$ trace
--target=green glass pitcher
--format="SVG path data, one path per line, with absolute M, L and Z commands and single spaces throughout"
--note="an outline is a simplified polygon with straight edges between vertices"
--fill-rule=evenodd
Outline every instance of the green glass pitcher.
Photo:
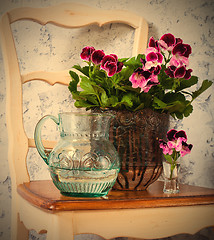
M 70 113 L 62 113 L 58 114 L 58 118 L 51 115 L 44 116 L 36 125 L 34 137 L 37 150 L 48 166 L 53 182 L 63 195 L 79 197 L 96 197 L 105 196 L 114 185 L 120 169 L 120 163 L 117 151 L 113 145 L 109 140 L 109 133 L 110 121 L 113 116 L 108 114 L 90 113 L 82 113 L 72 112 Z M 44 123 L 47 119 L 51 119 L 59 126 L 60 136 L 60 140 L 50 153 L 48 155 L 42 143 L 41 136 L 41 129 Z

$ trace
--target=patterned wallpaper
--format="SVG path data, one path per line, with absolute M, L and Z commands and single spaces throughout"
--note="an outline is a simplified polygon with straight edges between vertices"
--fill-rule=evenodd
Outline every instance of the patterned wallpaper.
M 109 24 L 102 27 L 92 26 L 81 29 L 61 29 L 50 24 L 44 26 L 23 21 L 19 23 L 14 23 L 12 27 L 19 57 L 20 67 L 22 73 L 41 69 L 46 70 L 58 70 L 69 69 L 74 63 L 80 63 L 79 54 L 82 48 L 87 45 L 91 45 L 99 49 L 105 49 L 105 52 L 117 54 L 121 57 L 131 56 L 131 48 L 133 40 L 133 30 L 122 24 Z M 149 37 L 158 38 L 169 31 L 192 46 L 193 52 L 190 59 L 190 66 L 193 70 L 193 74 L 199 76 L 200 81 L 207 79 L 213 81 L 214 71 L 213 57 L 214 53 L 214 33 L 213 29 L 214 14 L 214 2 L 210 0 L 182 0 L 178 1 L 173 0 L 78 0 L 78 2 L 105 9 L 112 9 L 129 10 L 144 17 L 149 24 Z M 209 90 L 198 98 L 194 103 L 194 111 L 190 117 L 181 121 L 171 120 L 171 126 L 179 130 L 184 129 L 189 137 L 188 142 L 194 145 L 192 153 L 184 158 L 181 163 L 181 183 L 214 188 L 214 105 L 213 96 L 214 85 Z M 41 117 L 47 114 L 57 115 L 60 111 L 70 111 L 75 108 L 67 87 L 56 85 L 51 92 L 47 83 L 35 81 L 24 85 L 23 90 L 24 95 L 23 106 L 25 129 L 28 135 L 33 137 L 35 125 Z M 11 192 L 11 185 L 9 169 L 7 158 L 7 133 L 5 115 L 6 88 L 2 54 L 0 50 L 0 150 L 1 154 L 0 169 L 0 240 L 8 240 L 10 236 Z M 23 6 L 44 7 L 63 2 L 73 2 L 64 0 L 0 0 L 0 16 L 9 9 Z M 38 155 L 37 150 L 31 150 L 28 155 L 28 167 L 31 179 L 49 179 L 49 174 L 45 164 Z M 50 124 L 49 128 L 44 130 L 44 137 L 57 140 L 58 134 L 55 126 Z M 209 229 L 196 234 L 194 239 L 211 239 L 213 233 Z M 79 240 L 88 239 L 101 239 L 97 236 L 86 235 L 74 238 Z M 183 235 L 182 236 L 172 237 L 172 239 L 192 239 L 191 236 Z M 29 239 L 44 239 L 36 234 L 32 232 Z

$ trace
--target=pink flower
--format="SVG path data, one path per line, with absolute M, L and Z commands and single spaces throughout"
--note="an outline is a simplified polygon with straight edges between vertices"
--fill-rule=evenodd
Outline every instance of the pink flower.
M 159 53 L 151 52 L 150 53 L 146 55 L 146 61 L 147 61 L 145 65 L 145 66 L 146 69 L 150 69 L 151 67 L 155 67 L 159 65 L 160 66 L 162 64 L 163 58 L 162 54 L 158 52 Z
M 173 47 L 176 43 L 176 38 L 170 33 L 166 34 L 165 34 L 160 38 L 159 43 L 162 48 L 166 50 L 171 51 Z
M 166 142 L 161 139 L 159 141 L 159 145 L 163 150 L 163 154 L 167 154 L 172 155 L 175 150 L 178 154 L 179 152 L 182 158 L 184 156 L 189 153 L 190 153 L 193 146 L 192 144 L 187 144 L 187 136 L 185 132 L 186 131 L 180 130 L 182 131 L 178 131 L 174 129 L 170 129 L 172 130 L 168 131 L 166 137 L 167 135 L 168 142 Z
M 141 93 L 142 91 L 146 93 L 151 89 L 151 87 L 156 85 L 159 84 L 158 78 L 157 75 L 151 74 L 150 79 L 147 83 L 146 86 L 142 87 L 141 88 Z
M 187 137 L 185 131 L 181 130 L 182 131 L 176 131 L 175 129 L 171 129 L 171 130 L 167 132 L 167 139 L 169 140 L 168 143 L 169 148 L 173 148 L 177 151 L 180 151 L 182 147 L 182 142 L 186 142 L 187 141 Z
M 130 77 L 129 79 L 132 83 L 132 87 L 135 88 L 141 88 L 141 93 L 142 91 L 146 93 L 150 90 L 152 86 L 159 84 L 158 76 L 157 76 L 160 72 L 162 60 L 163 56 L 154 48 L 150 47 L 146 49 L 146 61 L 145 59 L 141 59 L 142 64 L 142 68 L 138 68 Z
M 146 59 L 144 63 L 143 61 L 144 69 L 147 70 L 148 70 L 152 68 L 153 67 L 161 66 L 161 65 L 163 61 L 163 55 L 159 52 L 158 51 L 156 48 L 150 47 L 146 49 L 145 53 Z
M 105 55 L 102 60 L 101 63 L 101 68 L 105 70 L 106 71 L 108 76 L 110 77 L 114 75 L 116 73 L 120 72 L 122 70 L 123 64 L 122 62 L 118 62 L 118 59 L 116 55 L 114 54 L 110 54 L 112 55 Z
M 184 130 L 176 131 L 178 130 L 172 129 L 168 131 L 167 134 L 167 138 L 169 141 L 173 141 L 179 139 L 177 138 L 181 138 L 183 142 L 184 141 L 186 142 L 187 140 L 187 136 Z
M 152 37 L 149 39 L 149 43 L 148 46 L 154 48 L 159 52 L 160 52 L 160 48 L 157 40 L 153 40 L 155 39 Z
M 88 47 L 84 47 L 82 50 L 81 54 L 80 55 L 81 59 L 85 60 L 86 61 L 91 61 L 91 56 L 92 54 L 95 50 L 95 48 L 93 47 L 86 46 Z
M 172 65 L 178 67 L 183 65 L 185 66 L 189 66 L 189 59 L 187 57 L 176 55 L 174 55 L 170 60 L 169 65 Z
M 102 60 L 105 55 L 104 51 L 102 50 L 97 50 L 93 51 L 93 52 L 91 56 L 91 58 L 92 62 L 96 65 L 99 65 L 100 64 Z
M 133 82 L 132 83 L 132 87 L 135 88 L 141 87 L 141 92 L 148 92 L 152 86 L 159 84 L 158 77 L 153 72 L 142 69 L 144 68 L 139 68 L 130 76 L 129 81 Z
M 184 57 L 188 58 L 192 51 L 191 46 L 188 44 L 184 44 L 181 42 L 180 42 L 176 44 L 172 50 L 172 54 L 175 55 L 177 55 L 179 57 Z
M 118 58 L 116 54 L 110 54 L 111 57 L 112 55 L 115 59 L 117 63 L 118 59 Z
M 185 66 L 181 66 L 177 68 L 176 66 L 169 66 L 165 71 L 165 72 L 169 77 L 174 78 L 183 78 L 187 80 L 191 78 L 191 75 L 192 69 L 188 69 L 188 71 Z
M 172 155 L 173 151 L 164 140 L 160 139 L 159 142 L 160 149 L 161 147 L 163 150 L 163 154 L 167 155 L 166 154 Z
M 132 87 L 134 88 L 138 88 L 138 87 L 142 88 L 142 87 L 146 86 L 148 80 L 151 74 L 149 73 L 151 72 L 145 71 L 141 68 L 139 68 L 130 76 L 129 81 L 133 82 L 132 83 Z
M 190 153 L 193 146 L 192 144 L 188 144 L 185 142 L 183 142 L 182 145 L 182 149 L 180 151 L 181 157 L 185 156 L 185 155 Z
M 117 62 L 117 72 L 116 73 L 120 72 L 121 71 L 123 67 L 123 63 L 121 62 Z

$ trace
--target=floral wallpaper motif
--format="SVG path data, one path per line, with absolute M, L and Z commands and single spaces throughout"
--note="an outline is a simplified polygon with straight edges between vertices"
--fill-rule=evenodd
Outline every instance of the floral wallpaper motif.
M 98 49 L 105 49 L 105 52 L 114 53 L 122 57 L 131 56 L 131 49 L 134 33 L 132 29 L 122 24 L 109 24 L 102 27 L 92 26 L 81 29 L 61 29 L 50 24 L 43 26 L 23 21 L 19 23 L 14 23 L 12 27 L 19 57 L 20 68 L 22 73 L 43 69 L 48 71 L 68 69 L 75 63 L 81 63 L 79 56 L 81 50 L 85 45 L 93 46 Z M 165 33 L 170 32 L 177 37 L 181 37 L 185 42 L 191 45 L 193 52 L 190 59 L 190 66 L 193 70 L 193 74 L 199 76 L 201 81 L 204 79 L 213 80 L 214 73 L 213 58 L 214 40 L 213 22 L 214 2 L 210 0 L 180 0 L 179 3 L 169 0 L 149 0 L 145 1 L 139 0 L 77 0 L 81 3 L 104 9 L 112 9 L 129 10 L 144 17 L 149 24 L 149 35 L 157 39 Z M 214 84 L 209 90 L 198 98 L 194 103 L 194 111 L 189 118 L 179 121 L 171 120 L 171 126 L 177 130 L 184 129 L 188 136 L 188 141 L 193 143 L 194 147 L 190 155 L 185 156 L 181 164 L 181 183 L 214 188 L 214 102 Z M 57 115 L 58 112 L 74 110 L 73 102 L 67 87 L 56 84 L 50 92 L 50 86 L 43 82 L 35 81 L 24 85 L 23 90 L 24 95 L 23 104 L 23 111 L 26 133 L 33 138 L 34 128 L 39 119 L 46 114 Z M 0 150 L 1 154 L 0 169 L 0 240 L 10 240 L 11 188 L 10 174 L 7 159 L 7 134 L 5 114 L 6 88 L 2 53 L 0 49 Z M 0 0 L 0 15 L 10 9 L 23 6 L 44 7 L 64 2 L 74 2 L 67 0 Z M 49 174 L 45 164 L 38 155 L 37 150 L 31 150 L 28 155 L 28 167 L 31 179 L 50 179 Z M 44 131 L 44 138 L 57 139 L 58 133 L 54 125 L 50 124 Z M 209 229 L 205 229 L 194 235 L 194 239 L 212 239 L 214 233 Z M 75 237 L 76 240 L 83 240 L 88 239 L 95 240 L 102 239 L 97 236 L 87 235 Z M 167 239 L 193 239 L 190 235 L 181 235 Z M 32 231 L 29 239 L 46 239 Z

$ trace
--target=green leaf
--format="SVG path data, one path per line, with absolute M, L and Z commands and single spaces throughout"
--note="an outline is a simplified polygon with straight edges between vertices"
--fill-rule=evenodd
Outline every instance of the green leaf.
M 138 107 L 133 110 L 136 111 L 144 109 L 145 105 L 144 103 L 140 103 L 142 104 L 138 105 Z
M 144 108 L 152 108 L 153 102 L 153 95 L 150 95 L 152 94 L 142 92 L 139 96 L 139 99 L 138 104 L 141 105 L 143 103 L 144 104 Z
M 191 113 L 192 109 L 191 111 L 190 107 L 187 108 L 187 107 L 190 103 L 189 101 L 185 101 L 182 99 L 183 101 L 178 100 L 173 102 L 167 103 L 166 103 L 155 97 L 154 99 L 153 106 L 156 109 L 161 109 L 170 113 L 175 113 L 175 115 L 178 119 L 182 119 L 185 110 L 186 108 L 186 110 L 185 114 L 187 115 Z M 180 97 L 183 95 L 181 94 L 182 95 L 177 95 Z
M 124 106 L 128 109 L 130 109 L 133 105 L 134 96 L 130 93 L 125 95 L 124 95 L 121 100 L 122 101 L 117 101 L 117 102 L 115 101 L 114 105 L 111 106 L 115 108 L 119 108 L 123 106 Z
M 169 104 L 167 104 L 167 105 L 164 109 L 169 111 L 170 112 L 178 112 L 182 113 L 184 110 L 186 106 L 185 102 L 178 101 L 174 101 L 176 102 L 173 102 Z
M 183 114 L 180 112 L 175 112 L 175 114 L 178 120 L 179 118 L 180 120 L 183 119 Z
M 79 77 L 74 71 L 70 70 L 69 73 L 71 77 L 74 81 L 78 83 L 79 81 Z
M 136 60 L 139 62 L 137 63 L 141 63 L 141 59 L 145 59 L 145 55 L 143 54 L 138 54 Z
M 127 61 L 129 58 L 119 58 L 118 60 L 119 62 L 123 62 L 123 63 Z
M 73 99 L 78 100 L 85 100 L 85 97 L 83 96 L 81 96 L 81 92 L 72 92 L 72 95 Z
M 79 65 L 75 65 L 72 67 L 85 75 L 85 76 L 89 77 L 89 66 L 86 66 L 82 67 Z
M 179 79 L 174 79 L 172 87 L 172 90 L 174 90 L 180 86 L 180 82 Z
M 112 97 L 108 98 L 108 105 L 113 107 L 117 105 L 118 101 L 118 97 L 114 96 L 110 96 Z
M 194 76 L 190 76 L 192 77 L 188 80 L 182 79 L 180 83 L 180 85 L 177 89 L 176 87 L 176 91 L 180 91 L 184 89 L 188 88 L 196 84 L 197 84 L 198 80 L 198 77 Z
M 121 100 L 121 104 L 122 103 L 127 106 L 131 108 L 133 105 L 133 96 L 130 92 L 129 94 L 123 96 Z
M 184 110 L 184 116 L 187 117 L 191 114 L 193 110 L 193 106 L 191 104 L 187 106 Z
M 140 88 L 132 88 L 132 86 L 122 86 L 123 91 L 128 92 L 126 91 L 133 92 L 140 93 Z
M 157 109 L 165 109 L 167 106 L 168 105 L 156 97 L 154 97 L 153 104 L 153 106 Z
M 182 102 L 186 101 L 186 99 L 184 95 L 185 94 L 183 94 L 179 92 L 174 93 L 176 92 L 169 92 L 165 94 L 163 101 L 167 103 L 171 103 L 177 101 L 175 100 L 180 101 L 184 101 Z
M 101 94 L 101 101 L 103 105 L 103 107 L 106 107 L 108 103 L 108 97 L 104 89 Z
M 124 66 L 131 67 L 133 69 L 137 69 L 138 67 L 142 67 L 142 64 L 140 60 L 140 57 L 134 58 L 136 57 L 133 57 L 131 58 L 123 64 L 126 65 Z M 142 54 L 141 56 L 143 56 Z
M 192 97 L 192 101 L 196 98 L 206 90 L 212 85 L 212 81 L 206 80 L 205 79 L 202 83 L 201 87 L 197 90 L 198 91 L 193 92 Z
M 71 93 L 76 92 L 77 92 L 77 86 L 79 82 L 79 77 L 75 72 L 71 71 L 69 71 L 69 73 L 72 79 L 72 81 L 70 81 L 68 88 Z
M 85 94 L 92 95 L 97 95 L 97 94 L 94 89 L 91 83 L 91 82 L 87 77 L 81 76 L 80 88 L 81 87 L 84 91 L 85 92 L 81 92 L 85 95 Z
M 116 74 L 111 78 L 115 84 L 116 83 L 118 84 L 120 83 L 124 83 L 124 81 L 126 86 L 127 84 L 127 80 L 129 84 L 129 78 L 132 74 L 134 71 L 134 69 L 129 67 L 125 68 L 124 68 L 121 70 L 122 71 Z
M 91 104 L 86 101 L 82 100 L 78 100 L 74 103 L 75 107 L 80 108 L 89 108 L 99 106 L 97 105 Z
M 92 95 L 88 95 L 90 96 L 87 96 L 87 101 L 94 104 L 94 105 L 99 106 L 99 103 L 96 96 Z
M 166 160 L 167 161 L 172 164 L 172 157 L 170 155 L 166 154 L 166 156 L 164 153 L 164 156 Z

